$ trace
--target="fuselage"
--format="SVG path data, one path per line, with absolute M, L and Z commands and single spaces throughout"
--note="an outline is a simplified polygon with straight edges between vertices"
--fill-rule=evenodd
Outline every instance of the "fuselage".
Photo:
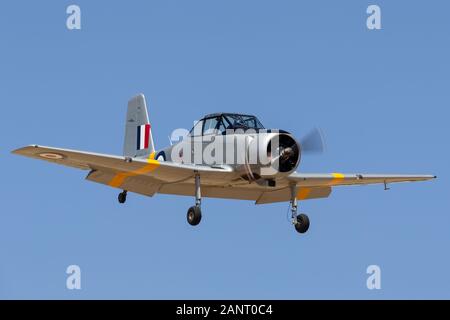
M 231 166 L 242 178 L 251 182 L 263 179 L 273 179 L 288 175 L 296 169 L 300 161 L 300 146 L 292 135 L 286 131 L 274 129 L 265 129 L 255 116 L 219 113 L 205 116 L 197 122 L 187 136 L 177 143 L 161 150 L 156 153 L 155 158 L 160 161 L 166 161 L 215 167 L 226 166 Z

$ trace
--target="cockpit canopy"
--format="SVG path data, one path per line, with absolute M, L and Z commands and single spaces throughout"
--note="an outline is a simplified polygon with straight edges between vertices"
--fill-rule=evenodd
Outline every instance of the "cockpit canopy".
M 244 130 L 253 129 L 255 130 L 264 129 L 264 127 L 261 123 L 255 116 L 251 115 L 238 114 L 230 113 L 217 113 L 213 114 L 207 115 L 202 119 L 197 122 L 191 130 L 190 133 L 191 136 L 195 136 L 213 134 L 226 134 L 226 130 L 235 130 L 239 129 Z

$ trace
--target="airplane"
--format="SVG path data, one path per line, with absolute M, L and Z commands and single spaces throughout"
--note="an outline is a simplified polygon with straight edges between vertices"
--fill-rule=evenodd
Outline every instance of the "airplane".
M 305 173 L 297 171 L 302 153 L 317 151 L 322 149 L 323 145 L 320 135 L 314 134 L 299 142 L 287 131 L 265 129 L 256 116 L 233 113 L 216 113 L 207 115 L 200 119 L 186 136 L 176 143 L 160 150 L 155 150 L 145 97 L 142 93 L 129 100 L 126 116 L 124 150 L 122 156 L 96 153 L 34 145 L 30 145 L 11 152 L 15 154 L 89 171 L 85 179 L 122 190 L 118 196 L 119 203 L 125 203 L 128 191 L 151 197 L 156 193 L 190 196 L 195 197 L 195 203 L 187 210 L 187 222 L 193 226 L 198 225 L 202 219 L 201 206 L 202 197 L 251 200 L 258 204 L 263 204 L 286 201 L 290 203 L 292 225 L 298 233 L 305 233 L 310 225 L 309 217 L 305 213 L 298 214 L 298 202 L 311 199 L 327 198 L 334 187 L 351 185 L 383 184 L 386 190 L 389 183 L 422 181 L 436 179 L 435 175 L 425 175 L 344 173 Z

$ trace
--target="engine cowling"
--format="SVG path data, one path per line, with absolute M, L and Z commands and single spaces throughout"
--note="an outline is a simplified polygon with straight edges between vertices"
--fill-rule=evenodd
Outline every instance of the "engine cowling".
M 286 132 L 272 132 L 268 133 L 261 133 L 249 138 L 247 145 L 245 164 L 244 168 L 250 180 L 257 180 L 261 178 L 267 179 L 271 179 L 276 177 L 288 175 L 294 171 L 298 166 L 301 158 L 301 151 L 300 146 L 293 136 Z

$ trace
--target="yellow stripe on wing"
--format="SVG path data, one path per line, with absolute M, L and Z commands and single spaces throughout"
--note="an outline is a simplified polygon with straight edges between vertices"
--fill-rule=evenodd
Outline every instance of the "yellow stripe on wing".
M 339 184 L 342 182 L 345 177 L 344 174 L 340 173 L 333 173 L 331 174 L 333 178 L 330 182 L 330 185 L 334 185 Z
M 298 199 L 296 200 L 303 200 L 307 199 L 312 190 L 311 188 L 300 188 L 300 189 L 297 194 L 296 198 Z
M 113 178 L 108 184 L 109 186 L 116 187 L 116 188 L 120 187 L 127 177 L 137 176 L 139 175 L 143 175 L 156 169 L 160 165 L 159 161 L 155 160 L 150 157 L 153 155 L 149 155 L 151 156 L 147 159 L 147 164 L 138 169 L 127 172 L 121 172 L 116 174 Z

